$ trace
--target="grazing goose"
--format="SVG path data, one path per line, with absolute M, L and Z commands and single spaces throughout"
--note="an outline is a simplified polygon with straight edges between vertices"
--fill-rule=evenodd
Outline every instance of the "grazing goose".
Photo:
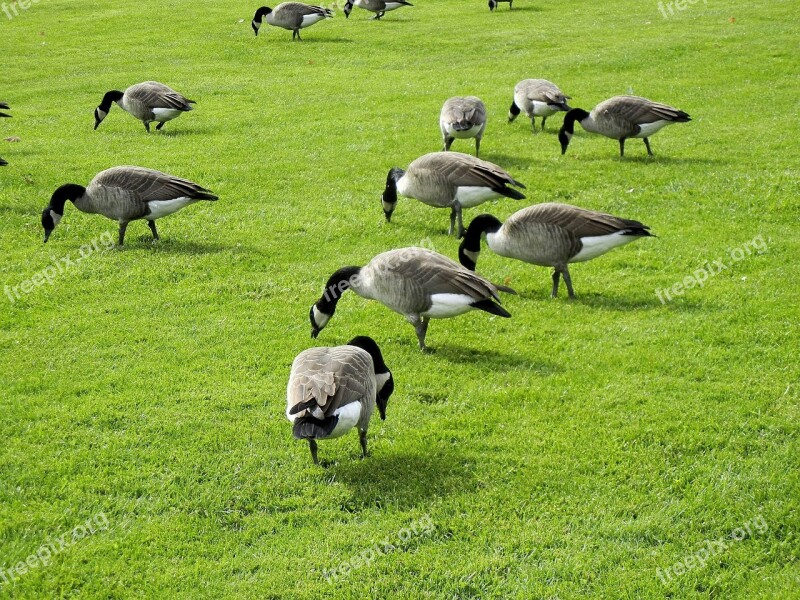
M 285 2 L 278 5 L 274 10 L 268 7 L 262 7 L 257 10 L 251 24 L 256 36 L 257 36 L 264 17 L 269 25 L 293 31 L 293 40 L 296 38 L 301 41 L 300 30 L 327 18 L 334 18 L 331 10 L 317 6 L 308 5 L 297 2 Z
M 574 132 L 574 123 L 578 121 L 586 131 L 619 140 L 620 156 L 624 156 L 624 146 L 626 138 L 642 138 L 647 149 L 648 155 L 653 156 L 648 138 L 667 125 L 691 121 L 690 116 L 685 112 L 664 104 L 657 103 L 641 97 L 633 96 L 615 96 L 599 104 L 589 113 L 579 108 L 572 109 L 565 115 L 564 122 L 559 132 L 559 138 L 563 155 L 566 151 Z
M 572 97 L 566 95 L 552 82 L 542 79 L 527 79 L 520 82 L 515 86 L 513 99 L 509 112 L 508 119 L 509 123 L 514 121 L 521 111 L 531 120 L 532 130 L 535 134 L 535 117 L 542 117 L 541 130 L 544 131 L 546 119 L 557 112 L 571 110 L 566 101 Z
M 376 405 L 381 419 L 385 421 L 387 403 L 394 390 L 394 380 L 391 372 L 386 365 L 377 343 L 369 337 L 359 336 L 342 346 L 311 348 L 300 353 L 293 362 L 287 388 L 287 417 L 293 424 L 293 434 L 296 439 L 307 439 L 314 464 L 319 464 L 317 454 L 317 440 L 340 437 L 354 427 L 358 428 L 363 457 L 367 456 L 367 431 L 370 419 Z
M 495 10 L 498 6 L 500 2 L 508 2 L 509 6 L 509 10 L 510 9 L 512 8 L 513 0 L 489 0 L 488 4 L 490 9 L 490 12 Z
M 354 5 L 355 6 L 377 14 L 371 19 L 378 20 L 387 12 L 406 6 L 414 6 L 406 0 L 354 0 L 356 1 L 348 0 L 347 1 L 343 10 L 347 19 Z
M 430 206 L 438 208 L 451 208 L 449 235 L 453 234 L 457 220 L 459 237 L 463 236 L 462 209 L 476 206 L 488 200 L 503 197 L 523 200 L 525 195 L 507 186 L 511 185 L 524 189 L 524 185 L 516 181 L 506 171 L 494 164 L 459 152 L 438 152 L 426 154 L 414 160 L 405 171 L 396 167 L 388 172 L 385 190 L 382 195 L 382 206 L 388 223 L 397 204 L 397 194 L 416 199 Z
M 443 139 L 443 151 L 449 151 L 454 139 L 476 138 L 476 158 L 479 154 L 479 148 L 486 124 L 486 107 L 480 99 L 474 96 L 465 97 L 454 97 L 447 100 L 444 104 L 440 114 L 440 127 Z
M 138 219 L 146 219 L 155 239 L 159 240 L 155 220 L 173 213 L 200 200 L 218 200 L 217 196 L 194 182 L 154 170 L 131 166 L 118 166 L 98 173 L 87 187 L 74 184 L 65 184 L 56 189 L 42 215 L 42 223 L 45 233 L 45 243 L 62 218 L 66 201 L 70 200 L 82 212 L 99 214 L 119 222 L 119 246 L 123 245 L 126 228 L 129 222 Z
M 459 249 L 459 259 L 462 265 L 471 270 L 475 269 L 480 251 L 481 234 L 485 232 L 488 246 L 497 254 L 541 266 L 554 267 L 552 297 L 557 297 L 560 274 L 564 278 L 570 298 L 575 298 L 567 263 L 589 261 L 615 248 L 650 235 L 649 227 L 639 222 L 559 203 L 545 203 L 525 208 L 515 213 L 503 223 L 493 216 L 486 214 L 480 215 L 471 222 Z
M 112 102 L 116 102 L 121 108 L 142 122 L 149 134 L 151 122 L 158 122 L 156 129 L 161 130 L 166 122 L 171 120 L 186 112 L 193 110 L 194 101 L 187 98 L 165 85 L 154 81 L 148 81 L 128 87 L 124 92 L 116 90 L 109 91 L 105 94 L 101 103 L 95 110 L 95 131 L 99 126 L 111 109 Z
M 498 290 L 515 293 L 508 288 L 495 285 L 440 254 L 423 248 L 410 247 L 385 252 L 376 256 L 364 267 L 351 266 L 342 268 L 333 273 L 327 283 L 322 297 L 311 307 L 310 314 L 313 339 L 325 327 L 334 313 L 338 302 L 344 292 L 351 288 L 358 296 L 379 301 L 390 309 L 402 315 L 414 326 L 421 351 L 426 351 L 425 339 L 430 318 L 449 318 L 476 309 L 507 318 L 512 316 L 499 305 Z
M 10 110 L 10 106 L 6 103 L 0 102 L 0 109 Z M 1 156 L 0 158 L 0 166 L 7 166 L 9 162 L 5 161 Z M 0 112 L 0 117 L 5 117 L 10 119 L 11 115 Z

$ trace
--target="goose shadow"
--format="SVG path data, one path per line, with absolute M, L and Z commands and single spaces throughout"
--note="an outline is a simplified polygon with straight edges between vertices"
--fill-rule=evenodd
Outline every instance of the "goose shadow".
M 564 371 L 563 367 L 555 363 L 533 361 L 526 357 L 521 355 L 507 353 L 497 350 L 487 350 L 450 344 L 439 346 L 433 346 L 430 351 L 433 357 L 442 359 L 455 365 L 462 365 L 466 363 L 480 363 L 491 366 L 494 370 L 518 370 L 522 369 L 544 375 L 550 375 Z
M 464 464 L 463 457 L 458 454 L 456 448 L 444 447 L 426 447 L 424 452 L 392 453 L 390 446 L 383 446 L 376 450 L 371 450 L 371 456 L 361 460 L 342 460 L 325 468 L 325 478 L 333 477 L 347 486 L 351 491 L 351 496 L 342 506 L 342 511 L 353 512 L 388 506 L 397 507 L 404 510 L 427 505 L 430 498 L 440 498 L 474 488 L 474 475 Z
M 480 158 L 496 164 L 506 169 L 510 168 L 519 169 L 527 169 L 531 167 L 533 163 L 532 159 L 527 159 L 517 156 L 513 156 L 497 153 L 488 153 L 480 155 Z
M 314 38 L 302 39 L 303 43 L 324 44 L 346 44 L 353 43 L 353 39 L 337 37 L 335 38 Z
M 155 253 L 174 254 L 213 254 L 231 251 L 237 253 L 253 253 L 254 249 L 242 246 L 236 247 L 215 242 L 197 241 L 188 241 L 161 236 L 160 240 L 154 241 L 150 235 L 144 234 L 126 237 L 122 250 L 147 250 Z
M 502 7 L 498 7 L 494 12 L 503 11 L 499 14 L 511 13 L 524 12 L 543 12 L 544 9 L 538 6 L 532 5 L 523 5 L 507 10 L 502 10 Z

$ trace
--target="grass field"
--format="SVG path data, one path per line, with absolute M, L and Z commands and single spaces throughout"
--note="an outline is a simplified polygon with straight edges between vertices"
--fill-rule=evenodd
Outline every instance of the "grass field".
M 11 164 L 0 171 L 0 285 L 33 290 L 0 297 L 0 598 L 800 598 L 800 418 L 798 384 L 799 228 L 797 0 L 703 0 L 664 17 L 657 2 L 520 0 L 491 14 L 483 0 L 420 0 L 375 22 L 360 8 L 303 31 L 304 43 L 291 43 L 291 32 L 265 26 L 256 39 L 249 24 L 257 4 L 40 0 L 10 20 L 0 12 L 0 99 L 12 105 L 13 118 L 0 121 L 1 155 Z M 490 111 L 481 157 L 498 163 L 527 185 L 528 201 L 501 200 L 465 212 L 465 224 L 482 211 L 504 218 L 527 203 L 559 201 L 641 220 L 657 235 L 571 269 L 578 300 L 550 299 L 550 271 L 482 252 L 479 272 L 520 292 L 503 300 L 512 320 L 476 313 L 432 323 L 427 342 L 436 352 L 422 355 L 409 324 L 380 305 L 346 293 L 331 324 L 312 343 L 307 311 L 336 267 L 364 263 L 383 250 L 423 243 L 455 258 L 458 242 L 445 235 L 449 213 L 403 199 L 387 225 L 379 201 L 387 170 L 441 147 L 437 113 L 446 97 L 478 94 Z M 294 441 L 284 414 L 286 381 L 293 356 L 313 344 L 340 345 L 359 333 L 378 340 L 398 385 L 383 422 L 375 418 L 369 436 L 372 456 L 361 461 L 357 434 L 319 444 L 326 469 L 313 466 L 306 443 Z M 221 196 L 159 221 L 160 244 L 141 221 L 130 224 L 124 250 L 104 246 L 117 224 L 67 207 L 63 222 L 44 246 L 39 216 L 55 188 L 66 181 L 84 185 L 100 170 L 123 163 L 146 166 L 192 179 Z M 614 141 L 578 131 L 564 157 L 556 138 L 561 116 L 551 117 L 545 134 L 532 135 L 527 119 L 505 122 L 514 84 L 527 76 L 551 79 L 585 109 L 612 95 L 632 93 L 677 106 L 694 118 L 652 137 L 652 160 L 639 140 L 629 140 L 623 160 Z M 92 114 L 105 92 L 154 78 L 197 100 L 197 109 L 152 134 L 116 107 L 96 132 Z M 718 259 L 726 269 L 664 302 L 656 296 Z M 87 256 L 44 285 L 29 283 L 49 265 L 79 258 Z M 452 149 L 472 152 L 472 142 L 456 141 Z

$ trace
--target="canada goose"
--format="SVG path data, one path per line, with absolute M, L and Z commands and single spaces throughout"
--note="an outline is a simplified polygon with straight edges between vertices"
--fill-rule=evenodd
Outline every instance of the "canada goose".
M 300 353 L 293 362 L 287 388 L 287 417 L 293 424 L 293 434 L 296 439 L 307 439 L 314 464 L 318 464 L 316 440 L 340 437 L 354 427 L 358 428 L 363 457 L 367 456 L 367 431 L 370 419 L 376 405 L 381 419 L 385 421 L 387 403 L 394 390 L 394 380 L 391 372 L 386 365 L 377 343 L 371 337 L 359 336 L 342 346 L 310 348 Z
M 648 155 L 653 156 L 648 138 L 669 124 L 691 121 L 690 116 L 685 112 L 664 104 L 657 103 L 641 97 L 633 96 L 615 96 L 599 104 L 589 113 L 579 108 L 571 109 L 565 116 L 563 124 L 559 132 L 559 138 L 563 155 L 566 151 L 574 132 L 574 123 L 578 121 L 586 131 L 619 140 L 620 156 L 624 156 L 624 146 L 626 138 L 642 138 L 647 149 Z
M 426 351 L 425 341 L 429 320 L 433 318 L 449 318 L 477 309 L 507 318 L 512 316 L 499 305 L 498 290 L 514 293 L 510 288 L 496 286 L 487 280 L 466 269 L 445 256 L 423 248 L 410 247 L 385 252 L 376 256 L 364 267 L 349 266 L 339 269 L 330 276 L 322 296 L 311 308 L 310 315 L 313 339 L 325 327 L 335 312 L 336 306 L 343 293 L 348 289 L 365 298 L 376 300 L 403 316 L 414 326 L 421 351 Z
M 447 100 L 444 104 L 440 114 L 440 127 L 443 139 L 443 151 L 449 151 L 454 139 L 476 138 L 476 158 L 479 154 L 480 145 L 486 124 L 486 107 L 480 99 L 474 96 L 465 97 L 454 97 Z
M 347 1 L 343 10 L 347 19 L 354 5 L 371 12 L 376 13 L 372 20 L 379 20 L 387 12 L 406 6 L 414 6 L 406 0 L 354 0 L 356 1 L 348 0 Z
M 156 129 L 161 130 L 165 123 L 193 109 L 191 105 L 196 103 L 165 85 L 154 81 L 148 81 L 130 86 L 123 92 L 116 90 L 109 91 L 105 94 L 101 103 L 95 110 L 95 131 L 99 126 L 111 109 L 112 102 L 116 102 L 121 108 L 142 122 L 149 134 L 151 122 L 158 122 Z
M 637 221 L 619 218 L 607 214 L 558 203 L 544 203 L 525 208 L 515 213 L 503 223 L 493 216 L 486 214 L 480 215 L 471 222 L 459 249 L 459 259 L 462 265 L 471 270 L 475 269 L 480 251 L 481 234 L 485 232 L 488 246 L 497 254 L 537 265 L 554 267 L 552 297 L 557 297 L 560 274 L 564 278 L 570 299 L 575 297 L 567 264 L 587 261 L 604 254 L 614 248 L 651 235 L 648 227 Z
M 500 2 L 508 2 L 509 6 L 509 10 L 510 9 L 512 8 L 513 0 L 489 0 L 488 5 L 489 5 L 490 11 L 494 11 L 498 6 Z
M 87 187 L 74 184 L 65 184 L 56 189 L 42 215 L 42 225 L 45 232 L 44 243 L 63 217 L 65 204 L 68 199 L 82 212 L 99 214 L 119 222 L 119 246 L 123 245 L 126 228 L 129 222 L 138 219 L 146 219 L 155 239 L 159 240 L 155 220 L 173 213 L 200 200 L 218 200 L 217 196 L 194 182 L 154 170 L 132 166 L 120 166 L 105 170 L 97 174 Z
M 519 82 L 515 87 L 513 100 L 509 112 L 508 119 L 509 123 L 514 121 L 521 111 L 531 120 L 532 131 L 535 132 L 535 117 L 542 117 L 541 130 L 544 131 L 546 119 L 557 112 L 571 110 L 566 101 L 572 97 L 566 95 L 552 82 L 542 79 L 527 79 Z
M 426 154 L 414 160 L 405 171 L 396 167 L 390 170 L 387 177 L 385 190 L 382 195 L 382 206 L 388 223 L 397 204 L 397 194 L 417 199 L 425 204 L 438 208 L 451 208 L 449 235 L 454 233 L 456 220 L 458 224 L 458 237 L 463 236 L 462 209 L 476 206 L 488 200 L 501 197 L 524 199 L 525 195 L 507 186 L 511 185 L 524 189 L 524 185 L 516 181 L 506 171 L 494 164 L 459 152 L 438 152 Z
M 317 6 L 308 5 L 297 2 L 284 2 L 272 9 L 268 7 L 262 7 L 257 10 L 251 24 L 256 36 L 257 36 L 264 17 L 269 25 L 284 28 L 293 32 L 292 40 L 296 38 L 301 41 L 300 30 L 327 18 L 334 18 L 331 10 Z

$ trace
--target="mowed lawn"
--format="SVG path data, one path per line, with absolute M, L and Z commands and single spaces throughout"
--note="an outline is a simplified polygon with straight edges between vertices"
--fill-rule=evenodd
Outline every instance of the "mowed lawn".
M 664 17 L 657 2 L 520 0 L 491 14 L 483 0 L 420 0 L 375 22 L 361 8 L 303 31 L 304 43 L 292 43 L 290 31 L 264 26 L 256 39 L 249 23 L 258 4 L 42 0 L 10 19 L 0 12 L 0 100 L 11 104 L 13 118 L 0 121 L 1 155 L 10 163 L 0 173 L 0 432 L 0 598 L 800 598 L 798 346 L 800 229 L 798 147 L 797 4 L 796 0 L 703 0 Z M 482 211 L 504 218 L 528 203 L 559 201 L 644 221 L 656 235 L 571 269 L 577 300 L 550 299 L 550 270 L 499 257 L 483 246 L 478 272 L 520 292 L 503 298 L 512 320 L 477 312 L 430 324 L 428 356 L 419 352 L 413 330 L 398 314 L 349 293 L 318 340 L 311 340 L 308 312 L 332 272 L 388 249 L 423 244 L 455 259 L 459 242 L 446 235 L 448 213 L 402 198 L 389 225 L 378 202 L 388 170 L 441 147 L 437 116 L 445 98 L 467 94 L 480 95 L 490 110 L 481 156 L 504 167 L 527 186 L 527 201 L 502 200 L 465 211 L 465 224 Z M 294 440 L 284 415 L 286 382 L 293 356 L 312 345 L 340 345 L 359 333 L 377 339 L 397 382 L 385 422 L 374 418 L 369 434 L 372 456 L 362 461 L 356 433 L 319 444 L 324 468 L 313 466 L 307 444 Z M 197 181 L 221 196 L 159 221 L 161 241 L 154 245 L 143 221 L 130 224 L 124 249 L 106 248 L 118 225 L 67 206 L 63 221 L 44 246 L 39 216 L 57 185 L 87 182 L 102 169 L 127 164 L 154 168 Z M 634 93 L 684 109 L 694 120 L 667 128 L 652 138 L 652 160 L 640 140 L 630 140 L 621 160 L 617 142 L 578 129 L 565 157 L 556 139 L 562 116 L 550 117 L 547 132 L 532 135 L 525 116 L 507 124 L 514 83 L 530 77 L 552 79 L 585 110 L 613 95 Z M 116 106 L 96 132 L 92 113 L 105 92 L 147 80 L 162 81 L 197 101 L 197 109 L 151 134 Z M 38 274 L 54 263 L 63 267 L 48 283 Z M 726 268 L 697 283 L 716 260 Z M 473 152 L 472 141 L 456 141 L 452 149 Z

